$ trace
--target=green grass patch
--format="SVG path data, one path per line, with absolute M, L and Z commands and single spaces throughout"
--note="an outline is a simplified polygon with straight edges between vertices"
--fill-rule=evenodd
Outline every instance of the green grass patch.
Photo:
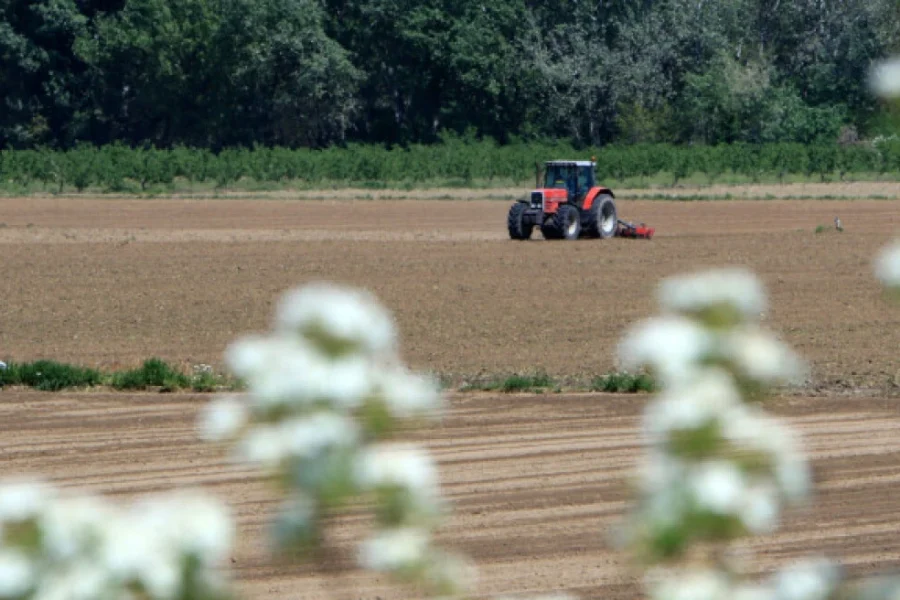
M 175 369 L 163 360 L 156 358 L 152 358 L 147 360 L 137 369 L 113 373 L 110 378 L 109 385 L 118 390 L 142 390 L 153 387 L 158 387 L 165 391 L 171 391 L 188 388 L 191 382 L 188 376 Z
M 518 374 L 512 375 L 502 380 L 497 390 L 504 393 L 536 391 L 557 386 L 555 380 L 545 373 L 538 373 L 530 375 L 522 375 Z
M 75 366 L 50 360 L 41 360 L 29 363 L 8 363 L 7 368 L 0 371 L 0 387 L 12 385 L 19 385 L 31 387 L 43 391 L 57 391 L 61 389 L 87 387 L 98 385 L 102 382 L 102 374 L 97 370 Z
M 475 379 L 463 382 L 457 389 L 462 392 L 483 391 L 507 393 L 525 392 L 536 393 L 541 393 L 547 390 L 561 389 L 559 383 L 551 376 L 543 372 L 539 372 L 531 374 L 515 374 L 507 376 L 498 376 Z M 452 382 L 448 379 L 447 384 L 452 386 Z
M 219 375 L 206 365 L 199 365 L 192 374 L 186 374 L 158 358 L 151 358 L 135 369 L 105 373 L 98 370 L 49 360 L 43 360 L 27 363 L 8 362 L 6 369 L 0 371 L 0 388 L 7 386 L 24 386 L 43 391 L 58 391 L 66 389 L 108 386 L 118 390 L 138 390 L 157 389 L 163 392 L 186 390 L 197 392 L 213 392 L 225 389 L 233 391 L 242 387 L 239 381 Z
M 8 362 L 6 370 L 0 370 L 0 388 L 7 386 L 23 386 L 45 391 L 104 386 L 123 391 L 157 390 L 161 392 L 190 391 L 201 393 L 244 390 L 246 386 L 238 379 L 218 374 L 209 365 L 196 365 L 191 373 L 186 373 L 159 358 L 150 358 L 134 369 L 110 372 L 47 360 L 24 363 Z M 461 392 L 483 391 L 501 393 L 529 393 L 536 394 L 590 391 L 620 393 L 652 392 L 656 390 L 655 382 L 649 375 L 614 372 L 588 380 L 576 378 L 556 378 L 542 371 L 530 373 L 490 376 L 462 381 L 457 377 L 435 374 L 443 391 L 455 390 Z
M 597 392 L 628 393 L 633 393 L 644 392 L 651 393 L 656 390 L 656 384 L 653 378 L 647 374 L 633 374 L 625 372 L 614 372 L 604 375 L 595 377 L 591 382 L 590 390 Z

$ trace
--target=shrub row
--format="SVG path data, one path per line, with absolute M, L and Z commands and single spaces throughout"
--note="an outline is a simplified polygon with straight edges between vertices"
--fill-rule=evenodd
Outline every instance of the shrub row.
M 0 370 L 0 387 L 17 385 L 30 387 L 45 391 L 57 391 L 70 388 L 79 388 L 106 385 L 118 390 L 142 390 L 157 388 L 161 391 L 190 390 L 198 392 L 210 392 L 222 388 L 234 388 L 236 383 L 205 369 L 189 375 L 179 371 L 164 361 L 157 358 L 147 360 L 138 368 L 131 370 L 103 373 L 97 370 L 49 360 L 41 360 L 25 363 L 10 362 L 5 369 Z
M 755 180 L 763 176 L 782 178 L 788 175 L 831 177 L 855 173 L 883 173 L 900 171 L 900 140 L 893 139 L 850 145 L 806 145 L 789 143 L 761 145 L 678 146 L 655 144 L 576 149 L 565 143 L 516 143 L 500 146 L 491 141 L 445 137 L 442 143 L 389 149 L 378 146 L 353 145 L 319 150 L 257 147 L 223 150 L 219 152 L 181 147 L 166 150 L 112 145 L 99 148 L 85 145 L 66 151 L 40 150 L 0 151 L 0 186 L 26 189 L 37 182 L 54 191 L 95 189 L 110 192 L 135 192 L 173 185 L 177 178 L 188 183 L 226 187 L 243 180 L 274 185 L 299 183 L 307 185 L 336 184 L 373 186 L 403 183 L 412 185 L 439 182 L 463 185 L 476 181 L 504 180 L 519 183 L 533 179 L 536 163 L 555 158 L 597 158 L 600 178 L 618 180 L 667 173 L 673 183 L 696 173 L 706 174 L 711 184 L 726 174 L 737 174 Z
M 135 369 L 105 373 L 98 370 L 49 360 L 21 363 L 9 362 L 5 369 L 0 369 L 0 388 L 7 386 L 25 386 L 44 391 L 57 391 L 65 389 L 99 386 L 108 386 L 117 390 L 138 390 L 157 389 L 163 392 L 190 390 L 197 392 L 210 392 L 222 389 L 237 389 L 241 383 L 219 375 L 208 369 L 202 369 L 192 374 L 185 374 L 159 358 L 151 358 Z M 495 378 L 464 386 L 463 390 L 499 391 L 504 393 L 529 392 L 552 390 L 562 391 L 562 382 L 542 372 L 534 374 L 515 374 L 507 377 Z M 650 375 L 613 372 L 594 377 L 586 390 L 622 393 L 653 392 L 656 385 Z

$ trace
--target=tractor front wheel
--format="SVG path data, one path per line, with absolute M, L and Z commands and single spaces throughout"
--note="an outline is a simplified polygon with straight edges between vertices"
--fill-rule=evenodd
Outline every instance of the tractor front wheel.
M 510 238 L 516 240 L 527 240 L 531 238 L 534 224 L 525 220 L 525 213 L 528 208 L 528 204 L 521 202 L 516 202 L 510 209 L 508 215 L 508 229 Z
M 581 232 L 581 218 L 579 210 L 576 206 L 569 204 L 561 204 L 554 215 L 546 220 L 542 227 L 542 233 L 546 239 L 559 239 L 574 240 L 578 238 Z

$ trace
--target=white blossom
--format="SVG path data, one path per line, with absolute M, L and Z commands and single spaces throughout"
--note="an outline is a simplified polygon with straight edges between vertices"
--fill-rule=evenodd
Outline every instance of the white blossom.
M 731 361 L 742 375 L 762 384 L 793 383 L 800 383 L 804 374 L 804 367 L 802 361 L 789 347 L 767 334 L 756 329 L 742 328 L 726 334 L 720 344 L 720 351 L 725 359 Z
M 430 541 L 428 532 L 420 528 L 405 527 L 384 530 L 376 532 L 372 537 L 364 541 L 360 547 L 359 564 L 365 568 L 385 572 L 395 571 L 421 564 L 425 557 Z
M 172 560 L 174 549 L 160 533 L 160 525 L 155 519 L 151 520 L 135 507 L 110 519 L 104 531 L 105 537 L 100 559 L 114 580 L 124 584 L 136 580 L 142 581 L 148 577 L 145 571 L 159 569 L 159 578 L 169 582 L 172 569 L 169 565 Z M 168 591 L 162 592 L 162 597 L 174 592 L 177 581 L 165 586 L 156 580 L 154 588 L 168 587 Z M 155 577 L 151 572 L 149 577 Z
M 705 462 L 695 466 L 691 471 L 688 483 L 698 507 L 721 515 L 736 514 L 743 501 L 746 488 L 746 481 L 744 476 L 734 463 L 723 460 Z
M 874 65 L 870 73 L 869 81 L 872 91 L 877 95 L 886 98 L 892 98 L 900 96 L 900 58 L 893 58 L 880 62 Z
M 875 273 L 878 279 L 886 286 L 892 288 L 900 287 L 900 242 L 894 242 L 880 252 L 875 263 Z
M 225 353 L 225 361 L 231 371 L 240 378 L 250 378 L 267 370 L 274 359 L 279 355 L 291 352 L 297 347 L 296 341 L 287 337 L 267 337 L 255 335 L 240 338 L 228 346 Z
M 330 447 L 350 447 L 358 441 L 358 426 L 350 419 L 331 412 L 319 412 L 307 417 L 295 418 L 284 421 L 279 425 L 283 446 L 290 455 L 298 457 L 312 457 L 324 449 Z
M 231 515 L 224 505 L 210 497 L 197 491 L 181 491 L 158 500 L 160 514 L 167 521 L 166 525 L 178 552 L 197 558 L 203 565 L 213 565 L 222 561 L 229 554 L 234 538 L 234 531 Z
M 729 592 L 728 600 L 777 600 L 775 592 L 770 586 L 758 584 L 741 584 L 732 588 Z
M 766 296 L 758 279 L 749 271 L 734 268 L 730 269 L 713 270 L 695 274 L 672 277 L 663 281 L 659 290 L 659 298 L 663 307 L 676 312 L 686 314 L 694 314 L 719 306 L 726 305 L 733 308 L 746 318 L 755 320 L 766 309 Z
M 322 355 L 312 347 L 302 343 L 284 344 L 274 340 L 273 345 L 278 351 L 272 351 L 266 367 L 248 376 L 247 380 L 253 400 L 263 409 L 285 406 L 299 408 L 304 408 L 316 403 L 332 403 L 338 408 L 351 409 L 359 405 L 371 390 L 371 364 L 361 356 L 349 356 L 334 360 Z
M 200 438 L 206 441 L 222 441 L 231 439 L 236 436 L 241 429 L 249 420 L 249 410 L 247 405 L 235 396 L 226 396 L 213 400 L 202 409 L 199 420 Z
M 625 368 L 650 367 L 665 386 L 674 385 L 694 375 L 700 361 L 712 351 L 714 338 L 706 330 L 691 320 L 680 317 L 661 317 L 647 320 L 630 329 L 619 346 L 619 357 Z
M 8 527 L 11 523 L 32 519 L 38 534 L 27 539 L 27 550 L 16 549 L 16 537 L 0 536 L 0 575 L 0 598 L 20 597 L 28 591 L 32 600 L 95 600 L 99 598 L 129 598 L 135 586 L 145 591 L 150 600 L 172 600 L 183 592 L 182 584 L 196 585 L 199 580 L 217 583 L 212 570 L 203 570 L 226 555 L 232 542 L 230 519 L 225 508 L 212 499 L 195 491 L 147 497 L 126 509 L 120 509 L 91 495 L 60 495 L 49 483 L 17 482 L 0 487 Z M 198 558 L 201 569 L 194 580 L 183 582 L 185 560 L 189 557 Z
M 450 595 L 461 595 L 465 597 L 471 596 L 466 592 L 470 592 L 474 589 L 477 579 L 477 569 L 473 563 L 460 555 L 441 552 L 429 551 L 424 574 L 424 579 L 429 586 L 438 591 L 433 595 L 439 598 L 446 598 Z M 563 600 L 563 596 L 548 595 L 537 597 L 546 600 L 556 598 Z
M 721 436 L 737 450 L 756 452 L 767 456 L 770 462 L 773 477 L 784 497 L 790 500 L 801 500 L 807 496 L 811 486 L 809 469 L 801 451 L 799 442 L 793 432 L 775 419 L 754 407 L 740 406 L 730 412 L 729 418 L 722 420 Z
M 343 288 L 327 283 L 314 283 L 292 290 L 283 296 L 276 313 L 276 327 L 280 330 L 305 334 L 320 334 L 341 342 L 358 345 L 365 351 L 375 353 L 393 349 L 397 337 L 391 316 L 368 291 Z
M 492 600 L 578 600 L 578 596 L 574 596 L 571 594 L 540 594 L 536 596 L 494 596 Z
M 840 575 L 838 569 L 831 561 L 821 559 L 808 559 L 794 564 L 778 572 L 773 578 L 773 584 L 778 600 L 827 600 L 837 583 Z
M 283 429 L 276 426 L 259 425 L 252 428 L 238 441 L 235 450 L 235 455 L 238 461 L 253 464 L 268 469 L 278 467 L 288 455 L 288 439 L 283 433 Z
M 683 486 L 680 482 L 670 481 L 670 485 L 644 498 L 643 509 L 640 517 L 646 520 L 646 525 L 653 527 L 669 527 L 677 523 L 689 509 L 689 502 Z
M 770 483 L 758 483 L 749 486 L 745 491 L 739 511 L 739 516 L 746 529 L 755 534 L 765 534 L 773 532 L 777 525 L 780 511 L 778 496 L 778 490 Z
M 41 514 L 39 521 L 44 544 L 48 553 L 55 559 L 68 560 L 83 552 L 94 549 L 102 540 L 102 531 L 111 515 L 112 510 L 100 500 L 89 495 L 67 498 L 62 498 L 50 504 Z
M 654 402 L 648 406 L 644 418 L 645 431 L 653 442 L 659 443 L 673 430 L 695 429 L 714 420 L 727 421 L 723 416 L 741 403 L 740 395 L 729 375 L 717 369 L 710 368 L 699 372 L 689 383 L 662 392 Z
M 406 418 L 429 413 L 439 408 L 441 403 L 441 397 L 439 389 L 435 381 L 430 378 L 409 372 L 405 369 L 384 369 L 376 372 L 374 385 L 376 392 L 387 405 L 393 416 L 400 418 Z
M 650 597 L 656 600 L 722 600 L 730 597 L 730 582 L 723 573 L 710 569 L 699 569 L 680 571 L 676 571 L 672 569 L 661 569 L 652 571 L 647 575 L 646 582 Z
M 435 464 L 429 453 L 412 444 L 379 444 L 371 446 L 365 450 L 359 460 L 356 471 L 357 480 L 364 489 L 376 489 L 384 487 L 399 487 L 409 491 L 415 497 L 429 503 L 437 499 L 439 491 L 438 479 Z
M 151 598 L 155 600 L 172 600 L 178 596 L 181 588 L 181 562 L 178 557 L 161 553 L 155 553 L 145 557 L 144 561 L 138 565 L 136 573 L 137 579 L 146 589 Z
M 683 480 L 686 467 L 681 461 L 667 452 L 662 451 L 657 447 L 653 447 L 641 462 L 638 471 L 638 482 L 643 493 L 648 494 L 660 493 Z
M 96 600 L 100 598 L 109 597 L 104 593 L 110 589 L 111 585 L 108 574 L 102 567 L 88 560 L 84 560 L 46 574 L 41 575 L 39 584 L 34 593 L 33 600 Z
M 55 495 L 55 490 L 45 483 L 38 480 L 5 480 L 0 487 L 0 524 L 7 521 L 20 522 L 33 518 L 39 514 L 44 507 Z
M 0 598 L 14 598 L 20 596 L 29 590 L 35 583 L 36 574 L 34 565 L 25 554 L 16 550 L 0 548 Z
M 786 499 L 796 502 L 808 497 L 811 490 L 811 476 L 808 464 L 802 455 L 783 455 L 775 466 L 775 478 Z

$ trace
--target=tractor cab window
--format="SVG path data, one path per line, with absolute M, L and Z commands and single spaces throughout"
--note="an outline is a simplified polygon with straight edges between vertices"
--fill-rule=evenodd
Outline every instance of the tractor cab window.
M 590 167 L 578 167 L 578 187 L 579 191 L 584 192 L 595 186 L 593 169 Z
M 569 180 L 568 167 L 561 165 L 548 165 L 546 169 L 545 180 L 545 188 L 567 189 Z
M 568 193 L 572 198 L 577 194 L 578 178 L 577 168 L 571 165 L 549 165 L 546 172 L 545 183 L 545 188 L 566 189 Z

